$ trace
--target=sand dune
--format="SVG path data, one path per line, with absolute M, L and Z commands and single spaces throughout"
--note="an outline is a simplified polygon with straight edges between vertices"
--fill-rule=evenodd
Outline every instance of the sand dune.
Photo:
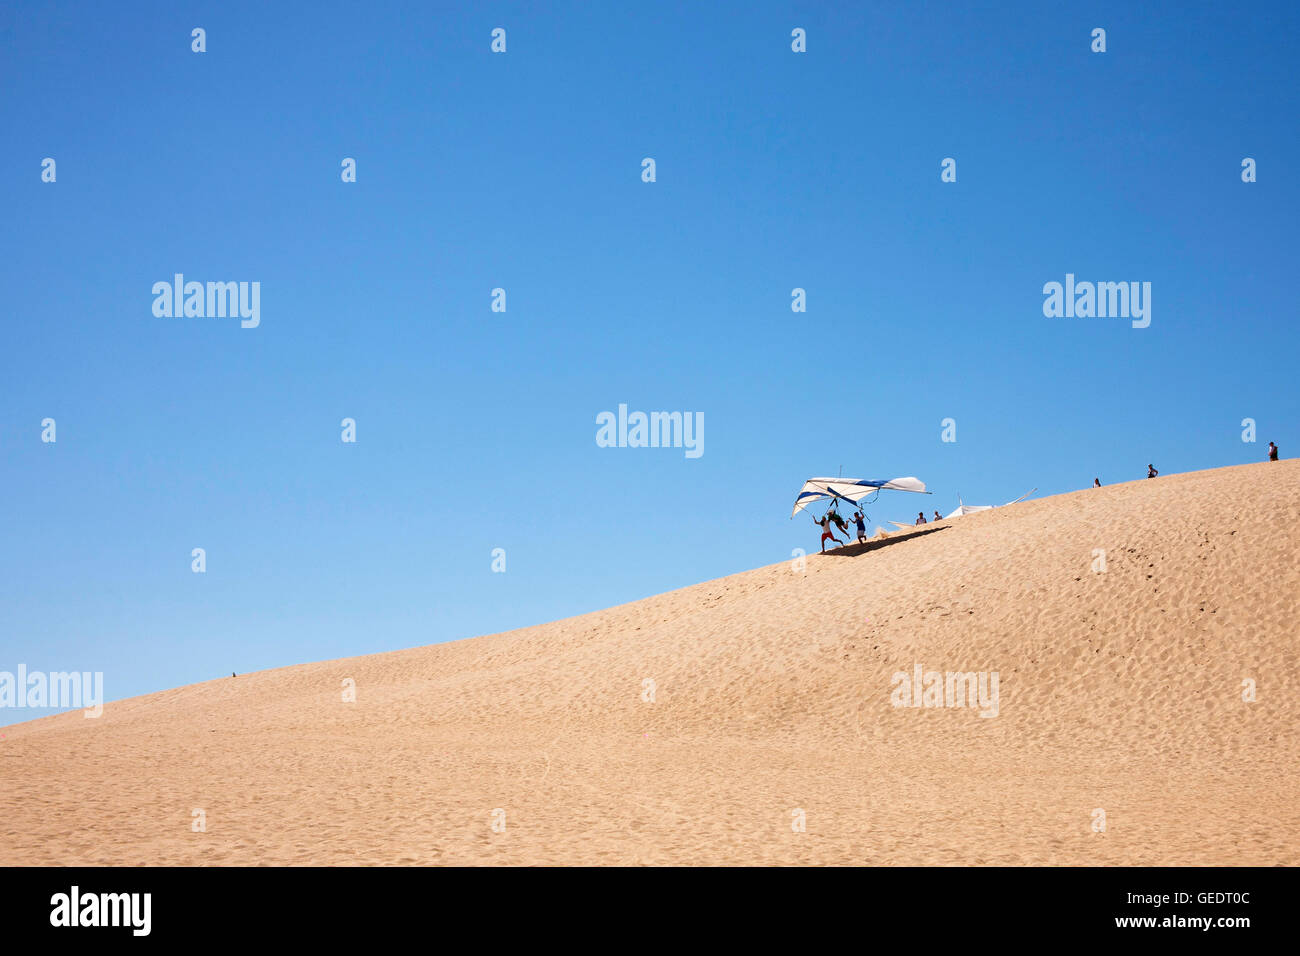
M 822 557 L 807 522 L 791 525 L 792 544 L 811 549 L 803 572 L 787 561 L 588 615 L 473 640 L 242 675 L 110 704 L 97 721 L 69 713 L 6 728 L 0 747 L 0 864 L 1300 864 L 1300 691 L 1296 647 L 1300 624 L 1300 460 L 1160 477 L 1030 501 L 904 532 Z M 966 707 L 893 707 L 894 673 L 923 670 L 999 673 L 997 717 Z M 356 703 L 341 701 L 343 679 L 356 681 Z M 205 811 L 206 832 L 191 831 L 193 809 Z M 1256 682 L 1257 700 L 1242 700 L 1246 679 Z

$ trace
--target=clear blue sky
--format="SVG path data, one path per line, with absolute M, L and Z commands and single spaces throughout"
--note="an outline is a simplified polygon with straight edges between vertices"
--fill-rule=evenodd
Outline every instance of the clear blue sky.
M 799 484 L 817 474 L 923 478 L 935 496 L 883 495 L 870 525 L 967 503 L 1002 503 L 1037 485 L 1040 495 L 1143 477 L 1148 461 L 1167 473 L 1263 459 L 1270 438 L 1294 455 L 1297 431 L 1297 7 L 1292 4 L 1133 4 L 442 3 L 182 4 L 8 3 L 0 12 L 0 96 L 4 314 L 0 369 L 0 670 L 103 670 L 108 700 L 252 670 L 464 638 L 589 611 L 784 559 L 818 543 L 811 521 L 787 518 Z M 262 323 L 153 317 L 151 285 L 179 271 L 191 279 L 260 281 Z M 1044 318 L 1042 285 L 1070 272 L 1084 280 L 1152 282 L 1152 321 Z M 618 407 L 703 412 L 705 450 L 597 448 L 595 416 Z M 1258 420 L 1258 444 L 1241 442 L 1242 418 Z M 340 182 L 342 158 L 357 159 L 358 182 Z M 958 182 L 940 182 L 942 158 L 957 159 Z M 792 288 L 807 289 L 807 314 L 791 313 Z M 207 574 L 190 572 L 193 547 L 206 548 Z M 1241 182 L 1242 158 L 1258 161 L 1258 183 Z M 207 29 L 207 53 L 191 53 L 192 28 Z M 342 418 L 357 419 L 357 443 L 340 441 Z M 790 51 L 792 28 L 806 29 L 808 53 Z M 492 288 L 506 288 L 508 312 L 490 311 Z M 44 417 L 57 420 L 57 444 L 39 440 Z M 57 183 L 41 183 L 42 158 L 57 160 Z M 488 49 L 496 26 L 507 29 L 507 53 Z M 494 547 L 507 549 L 507 573 L 491 573 Z M 1089 50 L 1096 26 L 1107 29 L 1107 53 Z M 945 417 L 957 420 L 957 443 L 940 442 Z M 640 180 L 645 156 L 657 160 L 657 183 Z M 0 724 L 39 715 L 8 710 Z

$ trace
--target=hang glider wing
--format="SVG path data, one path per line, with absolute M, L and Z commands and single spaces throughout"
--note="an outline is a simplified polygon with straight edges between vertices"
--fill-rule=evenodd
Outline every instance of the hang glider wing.
M 970 514 L 992 509 L 995 506 L 968 506 L 961 503 L 958 508 L 944 517 L 945 520 L 959 517 Z
M 959 517 L 969 514 L 1004 506 L 970 506 L 964 505 L 959 496 L 959 507 L 955 510 L 945 517 L 945 519 Z M 1035 492 L 1038 489 L 1036 487 L 1018 498 L 1006 503 L 1008 505 L 1017 503 L 1023 500 Z
M 1027 498 L 1032 494 L 1037 491 L 1036 487 L 1010 502 L 1007 502 L 1008 505 L 1017 503 Z
M 862 480 L 843 478 L 814 478 L 805 483 L 794 504 L 791 517 L 807 506 L 821 501 L 841 499 L 855 504 L 864 498 L 881 490 L 895 490 L 919 493 L 928 493 L 923 482 L 914 477 L 902 477 L 888 480 Z

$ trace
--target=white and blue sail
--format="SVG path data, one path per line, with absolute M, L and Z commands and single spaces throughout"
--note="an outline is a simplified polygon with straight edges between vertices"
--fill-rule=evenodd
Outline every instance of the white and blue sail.
M 837 478 L 814 478 L 806 482 L 795 501 L 791 517 L 807 506 L 823 501 L 842 500 L 854 504 L 882 490 L 894 490 L 928 494 L 925 484 L 916 477 L 900 477 L 888 480 Z

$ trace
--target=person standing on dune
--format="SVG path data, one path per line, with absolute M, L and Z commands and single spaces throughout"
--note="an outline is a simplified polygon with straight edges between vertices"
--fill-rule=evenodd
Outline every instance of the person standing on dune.
M 1152 464 L 1149 463 L 1148 468 L 1148 473 L 1147 478 L 1154 478 L 1159 474 Z
M 1269 461 L 1278 461 L 1278 449 L 1274 442 L 1270 441 L 1269 446 Z
M 927 522 L 923 512 L 918 512 L 918 518 L 915 523 L 917 526 L 926 524 Z

